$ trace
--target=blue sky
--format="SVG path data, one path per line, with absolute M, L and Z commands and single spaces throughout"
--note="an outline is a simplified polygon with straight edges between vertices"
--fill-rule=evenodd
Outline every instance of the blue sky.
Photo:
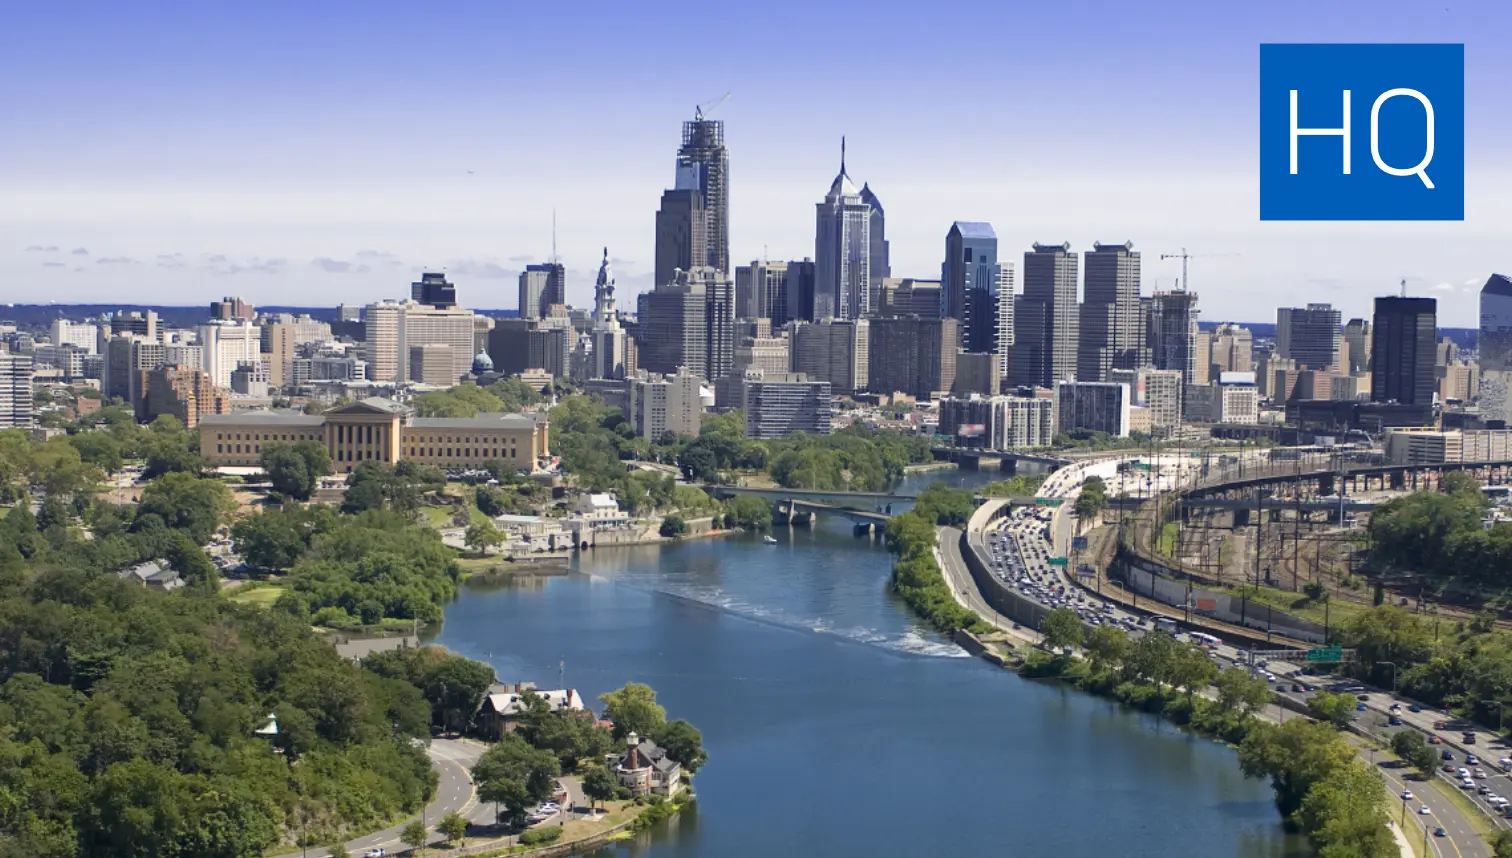
M 1145 292 L 1171 284 L 1180 269 L 1157 254 L 1190 248 L 1191 280 L 1207 319 L 1273 320 L 1276 305 L 1331 300 L 1346 316 L 1368 314 L 1369 299 L 1408 277 L 1411 292 L 1439 296 L 1442 324 L 1474 324 L 1476 287 L 1490 271 L 1512 269 L 1512 129 L 1503 98 L 1512 60 L 1499 41 L 1512 24 L 1512 4 L 1436 2 L 1213 2 L 723 3 L 118 3 L 52 1 L 8 8 L 0 43 L 0 300 L 201 302 L 229 293 L 263 304 L 335 304 L 402 295 L 418 270 L 445 266 L 469 306 L 514 307 L 514 271 L 550 255 L 553 208 L 572 302 L 586 302 L 601 249 L 609 246 L 624 294 L 650 287 L 654 208 L 671 175 L 680 126 L 695 103 L 734 93 L 719 109 L 732 153 L 731 246 L 736 260 L 812 256 L 814 208 L 837 168 L 839 136 L 847 135 L 851 175 L 870 183 L 887 207 L 895 276 L 935 277 L 951 220 L 990 220 L 1009 259 L 1034 241 L 1133 241 L 1144 254 Z M 1448 224 L 1290 224 L 1258 222 L 1256 115 L 1259 43 L 1270 41 L 1441 41 L 1466 43 L 1467 221 Z

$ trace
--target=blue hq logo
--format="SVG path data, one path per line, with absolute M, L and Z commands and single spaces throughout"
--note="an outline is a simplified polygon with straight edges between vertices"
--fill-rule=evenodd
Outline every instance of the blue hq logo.
M 1461 44 L 1264 44 L 1260 52 L 1260 220 L 1464 220 L 1464 50 Z

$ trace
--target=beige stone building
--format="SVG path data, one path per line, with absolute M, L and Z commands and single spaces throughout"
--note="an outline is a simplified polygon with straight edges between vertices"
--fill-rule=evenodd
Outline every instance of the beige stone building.
M 397 462 L 403 458 L 447 468 L 477 467 L 494 458 L 516 469 L 535 471 L 549 455 L 549 426 L 545 418 L 516 414 L 488 414 L 470 418 L 416 418 L 407 407 L 388 399 L 369 398 L 339 406 L 317 416 L 282 410 L 262 410 L 207 416 L 199 424 L 201 456 L 215 466 L 256 466 L 265 445 L 313 440 L 326 445 L 335 473 L 348 473 L 361 461 Z

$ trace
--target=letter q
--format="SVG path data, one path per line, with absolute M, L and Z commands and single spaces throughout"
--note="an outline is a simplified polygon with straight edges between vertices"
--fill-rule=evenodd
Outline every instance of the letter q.
M 1426 187 L 1432 190 L 1435 186 L 1424 170 L 1433 160 L 1435 141 L 1435 128 L 1434 111 L 1431 101 L 1420 91 L 1408 88 L 1395 88 L 1383 92 L 1373 103 L 1370 119 L 1370 137 L 1371 155 L 1375 164 L 1381 171 L 1394 176 L 1403 177 L 1417 175 Z M 1379 151 L 1379 113 L 1383 104 L 1390 99 L 1399 96 L 1411 97 L 1421 103 L 1425 111 L 1426 133 L 1426 149 L 1419 163 L 1409 168 L 1394 167 L 1384 162 Z

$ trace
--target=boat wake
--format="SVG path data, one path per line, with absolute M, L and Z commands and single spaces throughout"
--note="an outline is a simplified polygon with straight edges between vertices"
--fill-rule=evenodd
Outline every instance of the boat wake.
M 598 579 L 699 604 L 737 616 L 779 627 L 837 637 L 850 641 L 917 656 L 945 658 L 966 658 L 970 655 L 951 642 L 914 628 L 891 632 L 860 626 L 835 626 L 828 618 L 799 616 L 732 596 L 719 587 L 670 586 L 664 578 L 637 579 L 629 577 L 593 575 Z

